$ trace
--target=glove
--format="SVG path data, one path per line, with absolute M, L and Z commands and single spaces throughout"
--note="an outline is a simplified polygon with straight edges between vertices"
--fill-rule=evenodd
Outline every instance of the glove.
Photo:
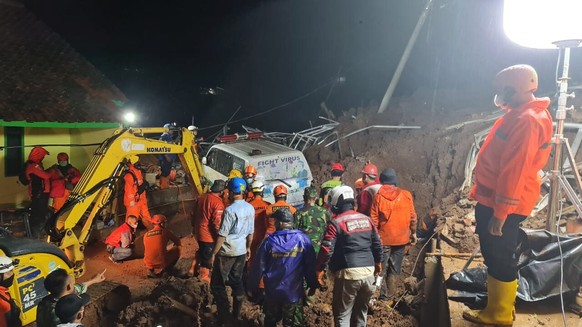
M 382 271 L 382 266 L 381 262 L 377 262 L 379 263 L 375 263 L 375 265 L 374 276 L 378 276 L 381 275 Z
M 321 288 L 325 287 L 325 283 L 324 279 L 325 273 L 322 269 L 322 271 L 316 271 L 316 278 L 318 283 Z
M 410 244 L 412 245 L 416 245 L 418 239 L 417 238 L 416 231 L 413 231 L 410 236 Z

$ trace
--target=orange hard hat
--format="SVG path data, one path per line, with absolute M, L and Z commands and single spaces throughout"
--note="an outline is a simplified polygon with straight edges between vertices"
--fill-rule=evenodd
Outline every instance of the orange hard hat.
M 159 214 L 157 214 L 152 217 L 152 224 L 157 225 L 159 225 L 163 223 L 167 222 L 167 219 L 165 215 Z
M 362 178 L 360 178 L 356 180 L 354 185 L 355 189 L 360 190 L 364 187 L 364 184 Z
M 254 177 L 257 173 L 257 169 L 254 166 L 250 165 L 248 166 L 247 166 L 245 171 L 245 175 L 251 175 L 251 173 Z
M 364 174 L 368 175 L 377 176 L 378 174 L 378 169 L 376 165 L 369 163 L 365 165 L 361 173 Z
M 287 188 L 283 185 L 279 185 L 275 187 L 273 192 L 274 196 L 274 197 L 278 197 L 284 195 L 286 196 L 288 193 L 288 192 Z
M 63 152 L 59 153 L 58 153 L 57 157 L 57 161 L 68 161 L 69 159 L 69 157 L 67 153 Z
M 342 172 L 344 172 L 344 168 L 341 163 L 334 163 L 333 165 L 332 163 L 331 169 L 332 171 L 335 170 Z
M 509 89 L 516 93 L 535 92 L 538 87 L 538 77 L 537 73 L 533 67 L 528 65 L 521 64 L 508 67 L 502 70 L 496 75 L 495 82 L 495 86 L 497 94 L 501 95 Z

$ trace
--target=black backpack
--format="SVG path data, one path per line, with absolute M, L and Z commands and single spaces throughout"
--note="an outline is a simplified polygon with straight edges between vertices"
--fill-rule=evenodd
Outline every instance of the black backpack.
M 19 173 L 18 178 L 19 182 L 23 185 L 26 186 L 31 182 L 26 174 L 26 173 L 28 162 L 24 164 L 24 166 L 20 173 Z

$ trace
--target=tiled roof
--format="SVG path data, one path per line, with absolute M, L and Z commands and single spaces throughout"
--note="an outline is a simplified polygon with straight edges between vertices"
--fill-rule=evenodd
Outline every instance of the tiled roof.
M 50 121 L 55 122 L 120 122 L 119 110 L 115 103 L 128 101 L 124 95 L 103 75 L 64 40 L 22 6 L 9 5 L 0 1 L 0 119 L 7 121 L 23 120 L 34 122 Z

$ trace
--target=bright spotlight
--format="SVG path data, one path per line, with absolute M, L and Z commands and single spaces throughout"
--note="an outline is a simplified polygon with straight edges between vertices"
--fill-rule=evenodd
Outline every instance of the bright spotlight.
M 123 117 L 125 121 L 125 122 L 129 123 L 133 123 L 135 122 L 137 118 L 136 114 L 132 111 L 129 111 L 125 113 Z
M 558 41 L 577 40 L 582 39 L 582 20 L 580 17 L 582 10 L 582 1 L 578 0 L 504 0 L 504 7 L 503 21 L 505 33 L 510 40 L 524 47 L 543 49 L 558 49 L 554 43 Z

